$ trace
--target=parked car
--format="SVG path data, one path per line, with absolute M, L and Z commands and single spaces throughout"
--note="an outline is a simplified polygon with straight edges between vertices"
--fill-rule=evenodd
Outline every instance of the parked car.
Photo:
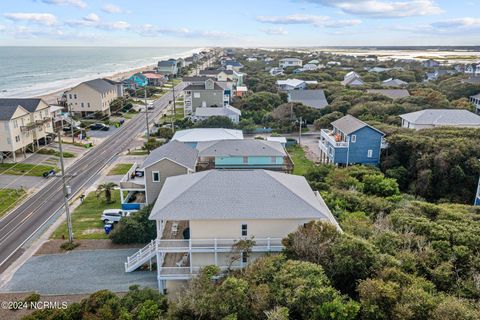
M 131 212 L 120 209 L 107 209 L 103 211 L 101 218 L 101 220 L 105 223 L 111 222 L 116 223 L 120 221 L 123 217 L 129 216 Z
M 110 129 L 109 126 L 106 125 L 102 123 L 96 123 L 91 125 L 88 127 L 92 130 L 108 131 Z

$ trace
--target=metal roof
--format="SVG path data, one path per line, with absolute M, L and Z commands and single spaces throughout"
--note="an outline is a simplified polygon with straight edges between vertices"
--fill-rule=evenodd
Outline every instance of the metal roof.
M 203 172 L 167 178 L 151 213 L 149 219 L 156 220 L 196 220 L 241 219 L 305 219 L 326 220 L 338 226 L 335 219 L 319 194 L 314 193 L 304 177 L 265 170 L 209 170 Z
M 295 90 L 289 92 L 289 102 L 298 102 L 310 107 L 318 109 L 324 108 L 328 105 L 328 101 L 326 99 L 324 90 Z
M 285 157 L 287 155 L 281 143 L 279 142 L 251 139 L 241 139 L 237 140 L 226 140 L 203 142 L 197 144 L 196 148 L 199 152 L 199 157 L 226 156 L 265 156 L 270 157 L 274 156 Z
M 146 168 L 159 161 L 166 158 L 183 166 L 194 171 L 196 165 L 198 154 L 197 150 L 188 146 L 183 143 L 174 140 L 167 143 L 152 151 L 145 160 L 141 168 Z
M 426 125 L 443 126 L 480 126 L 480 116 L 477 115 L 467 110 L 463 109 L 426 109 L 419 111 L 400 115 L 401 118 L 411 123 L 419 125 L 422 124 Z
M 220 128 L 194 128 L 196 129 L 191 129 L 176 131 L 172 139 L 173 140 L 177 140 L 181 142 L 199 142 L 203 141 L 224 140 L 228 140 L 243 139 L 243 134 L 241 130 L 228 129 Z

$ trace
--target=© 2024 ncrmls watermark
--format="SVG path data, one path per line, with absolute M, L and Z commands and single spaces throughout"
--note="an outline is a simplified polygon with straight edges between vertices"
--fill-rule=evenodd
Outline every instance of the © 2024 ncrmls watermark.
M 35 310 L 48 309 L 65 309 L 68 307 L 68 303 L 65 301 L 0 301 L 0 309 L 12 310 L 29 309 Z

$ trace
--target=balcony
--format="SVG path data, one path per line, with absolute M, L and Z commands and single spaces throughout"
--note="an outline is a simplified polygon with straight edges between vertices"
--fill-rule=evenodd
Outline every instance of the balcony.
M 325 144 L 326 146 L 327 142 L 336 148 L 347 148 L 349 144 L 348 143 L 347 141 L 342 141 L 344 140 L 339 141 L 338 137 L 334 134 L 332 130 L 325 129 L 321 129 L 321 133 L 320 144 Z
M 120 189 L 123 190 L 139 190 L 144 191 L 145 189 L 145 182 L 144 171 L 140 170 L 140 169 L 137 163 L 134 163 L 130 169 L 121 180 L 120 183 Z

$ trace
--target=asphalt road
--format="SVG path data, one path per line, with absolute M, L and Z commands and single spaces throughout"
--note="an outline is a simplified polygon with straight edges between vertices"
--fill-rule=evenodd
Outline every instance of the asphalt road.
M 0 274 L 23 253 L 22 246 L 58 211 L 63 208 L 62 179 L 50 178 L 50 182 L 43 188 L 5 217 L 0 220 Z M 66 170 L 66 175 L 71 176 L 68 183 L 72 190 L 71 198 L 75 196 L 98 172 L 111 163 L 118 154 L 128 149 L 130 144 L 138 134 L 146 131 L 146 121 L 144 116 L 138 116 L 127 123 L 111 136 L 95 147 L 89 150 L 84 156 L 80 158 Z M 150 124 L 168 104 L 172 97 L 171 91 L 154 102 L 155 109 L 150 111 L 149 118 Z M 176 87 L 175 93 L 180 94 L 183 87 L 183 82 Z

